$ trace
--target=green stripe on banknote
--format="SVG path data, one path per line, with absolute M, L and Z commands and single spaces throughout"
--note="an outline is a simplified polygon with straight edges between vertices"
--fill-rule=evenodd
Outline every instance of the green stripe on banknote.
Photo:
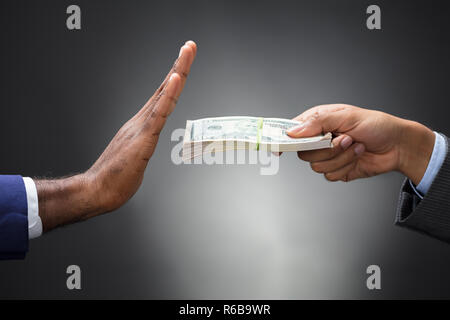
M 263 122 L 263 118 L 259 118 L 258 120 L 257 127 L 257 135 L 256 150 L 259 151 L 259 147 L 261 140 L 262 132 Z

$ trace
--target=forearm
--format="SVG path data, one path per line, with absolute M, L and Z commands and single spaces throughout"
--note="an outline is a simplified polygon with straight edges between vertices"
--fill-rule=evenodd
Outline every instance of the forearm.
M 89 184 L 83 174 L 66 178 L 50 180 L 35 180 L 39 202 L 39 214 L 41 218 L 44 232 L 59 226 L 83 220 L 100 213 L 100 211 L 96 204 L 95 197 L 90 190 Z
M 435 137 L 434 132 L 425 126 L 419 123 L 403 119 L 399 119 L 400 125 L 403 128 L 400 140 L 399 148 L 400 152 L 399 161 L 399 171 L 409 178 L 415 185 L 419 184 L 424 175 L 431 157 L 435 141 Z

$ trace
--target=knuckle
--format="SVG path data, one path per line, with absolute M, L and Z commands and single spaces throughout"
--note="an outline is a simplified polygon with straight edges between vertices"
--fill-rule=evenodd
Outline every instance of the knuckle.
M 342 181 L 347 183 L 350 182 L 358 178 L 357 176 L 351 174 L 351 173 L 347 173 L 349 174 L 346 174 L 344 178 L 345 178 L 345 181 Z
M 316 120 L 320 118 L 320 114 L 318 110 L 316 110 L 311 116 L 311 120 Z
M 172 67 L 172 70 L 175 71 L 176 71 L 176 70 L 178 66 L 179 60 L 181 58 L 177 58 L 174 63 Z
M 165 86 L 157 95 L 155 98 L 154 102 L 153 100 L 153 105 L 154 105 L 159 102 L 161 98 L 165 95 Z
M 303 120 L 306 122 L 310 122 L 311 123 L 316 121 L 320 119 L 320 112 L 317 110 L 313 112 Z
M 347 150 L 346 159 L 348 161 L 353 161 L 356 157 L 357 159 L 357 154 L 355 153 L 354 148 L 349 148 L 351 149 Z
M 320 164 L 316 162 L 311 162 L 310 165 L 311 169 L 316 172 L 318 173 L 322 173 L 322 169 Z
M 337 181 L 336 177 L 329 173 L 325 173 L 324 175 L 325 179 L 331 182 Z
M 181 77 L 185 80 L 188 78 L 188 73 L 183 71 L 179 73 Z
M 160 111 L 160 108 L 156 107 L 152 109 L 150 114 L 150 118 L 163 118 L 163 119 L 167 118 L 167 115 L 164 113 Z
M 307 154 L 304 152 L 299 151 L 298 153 L 297 151 L 297 155 L 299 159 L 306 161 L 307 159 Z
M 178 99 L 176 97 L 172 96 L 171 97 L 170 95 L 169 100 L 176 105 L 178 103 Z
M 335 146 L 333 146 L 329 151 L 329 156 L 334 158 L 335 157 L 339 155 L 344 152 L 342 148 L 341 149 L 339 145 Z

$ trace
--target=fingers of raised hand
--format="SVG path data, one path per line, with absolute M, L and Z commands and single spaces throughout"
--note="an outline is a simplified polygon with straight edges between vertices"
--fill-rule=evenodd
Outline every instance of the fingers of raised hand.
M 151 130 L 152 135 L 157 136 L 159 135 L 165 123 L 166 119 L 170 114 L 174 108 L 177 102 L 178 97 L 182 79 L 178 73 L 172 73 L 164 89 L 159 95 L 154 107 L 150 110 L 147 119 L 146 124 L 146 128 Z
M 151 111 L 159 100 L 164 90 L 167 85 L 172 74 L 177 73 L 181 76 L 181 83 L 177 90 L 175 97 L 178 98 L 183 88 L 187 77 L 190 71 L 191 66 L 196 54 L 197 50 L 196 44 L 192 41 L 187 41 L 181 48 L 178 57 L 171 68 L 166 77 L 160 86 L 153 95 L 147 102 L 138 114 L 139 117 L 142 114 L 146 114 Z M 173 110 L 173 107 L 169 113 Z
M 197 50 L 196 44 L 192 41 L 187 41 L 183 47 L 180 50 L 178 61 L 179 62 L 175 64 L 172 72 L 177 73 L 181 76 L 181 84 L 178 89 L 177 94 L 178 98 L 184 87 L 185 83 L 190 71 L 191 66 L 194 60 Z

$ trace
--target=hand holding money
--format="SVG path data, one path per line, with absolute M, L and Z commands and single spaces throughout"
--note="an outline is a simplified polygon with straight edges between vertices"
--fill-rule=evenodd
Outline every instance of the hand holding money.
M 329 181 L 350 181 L 355 179 L 369 177 L 391 171 L 400 171 L 409 178 L 416 186 L 421 180 L 427 167 L 433 148 L 435 136 L 431 130 L 419 123 L 399 118 L 382 112 L 355 107 L 350 105 L 336 104 L 316 106 L 306 111 L 294 119 L 302 123 L 288 132 L 291 137 L 298 138 L 312 136 L 323 131 L 330 132 L 338 136 L 333 141 L 333 148 L 325 150 L 309 151 L 304 151 L 297 153 L 300 159 L 310 162 L 313 170 L 324 175 Z
M 186 129 L 183 144 L 183 159 L 188 160 L 206 153 L 240 149 L 263 150 L 278 152 L 310 150 L 326 148 L 331 148 L 331 134 L 319 134 L 313 137 L 294 138 L 287 136 L 286 131 L 299 125 L 299 121 L 274 118 L 243 117 L 237 116 L 233 117 L 228 117 L 206 118 L 193 121 L 187 120 Z

